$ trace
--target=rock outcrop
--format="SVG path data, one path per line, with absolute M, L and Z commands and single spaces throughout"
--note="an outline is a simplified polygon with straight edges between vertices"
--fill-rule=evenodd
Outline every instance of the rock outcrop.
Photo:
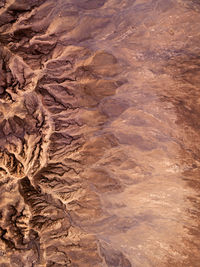
M 199 82 L 199 51 L 200 4 L 196 1 L 182 0 L 154 0 L 150 1 L 126 0 L 0 0 L 0 267 L 29 267 L 34 266 L 57 267 L 66 266 L 77 267 L 186 266 L 198 267 L 200 262 L 199 221 L 199 145 L 200 141 L 199 126 Z

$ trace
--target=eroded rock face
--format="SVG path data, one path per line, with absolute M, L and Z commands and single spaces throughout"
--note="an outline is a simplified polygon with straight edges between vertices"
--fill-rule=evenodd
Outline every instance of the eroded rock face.
M 0 3 L 0 266 L 47 266 L 99 267 L 164 266 L 199 266 L 199 196 L 199 121 L 199 42 L 200 6 L 197 1 L 177 0 L 133 1 L 122 0 L 82 1 L 67 0 L 52 1 L 5 0 Z
M 118 76 L 122 68 L 117 59 L 110 53 L 103 50 L 95 50 L 78 43 L 85 38 L 85 34 L 91 34 L 102 27 L 108 19 L 98 18 L 87 14 L 80 15 L 82 10 L 99 9 L 104 3 L 88 1 L 81 3 L 46 1 L 8 1 L 2 4 L 1 13 L 1 49 L 0 53 L 1 67 L 0 93 L 1 103 L 1 120 L 0 124 L 1 132 L 0 140 L 1 174 L 1 264 L 19 266 L 102 266 L 105 257 L 108 262 L 109 257 L 100 252 L 100 245 L 96 236 L 92 232 L 84 230 L 80 225 L 89 225 L 108 217 L 103 214 L 98 194 L 85 179 L 81 174 L 88 164 L 96 161 L 102 156 L 105 149 L 116 146 L 116 140 L 111 134 L 105 134 L 101 138 L 95 137 L 93 142 L 87 142 L 87 137 L 91 136 L 106 119 L 104 115 L 97 111 L 97 107 L 103 98 L 114 95 L 116 90 L 124 83 Z M 122 262 L 129 262 L 123 254 L 116 251 L 111 261 Z M 115 185 L 115 180 L 108 177 L 104 181 L 110 186 Z M 83 33 L 80 27 L 91 26 L 91 33 Z M 95 126 L 91 118 L 99 120 Z M 100 187 L 108 187 L 98 181 Z M 98 155 L 94 156 L 97 148 Z M 89 121 L 91 125 L 87 127 Z

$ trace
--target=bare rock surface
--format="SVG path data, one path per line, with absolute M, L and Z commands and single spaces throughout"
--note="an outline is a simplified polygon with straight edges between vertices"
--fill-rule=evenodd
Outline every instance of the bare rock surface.
M 0 0 L 0 267 L 59 267 L 63 266 L 80 267 L 182 267 L 200 267 L 200 225 L 199 221 L 200 127 L 199 119 L 200 111 L 200 39 L 199 35 L 200 21 L 200 2 L 192 0 L 23 0 Z

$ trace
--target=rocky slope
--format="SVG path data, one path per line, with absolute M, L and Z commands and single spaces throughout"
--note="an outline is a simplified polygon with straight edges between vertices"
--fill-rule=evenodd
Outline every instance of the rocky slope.
M 200 5 L 198 1 L 180 0 L 57 0 L 0 0 L 0 267 L 18 266 L 22 267 L 37 266 L 55 267 L 64 266 L 79 267 L 184 266 L 199 267 L 200 258 L 199 223 L 199 145 L 200 139 L 199 126 L 200 102 L 199 83 L 200 64 L 199 49 Z

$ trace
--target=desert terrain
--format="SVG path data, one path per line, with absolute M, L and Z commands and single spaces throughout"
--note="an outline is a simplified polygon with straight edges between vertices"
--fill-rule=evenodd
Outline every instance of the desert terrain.
M 200 31 L 200 2 L 196 0 L 0 0 L 0 267 L 187 267 L 200 267 Z

